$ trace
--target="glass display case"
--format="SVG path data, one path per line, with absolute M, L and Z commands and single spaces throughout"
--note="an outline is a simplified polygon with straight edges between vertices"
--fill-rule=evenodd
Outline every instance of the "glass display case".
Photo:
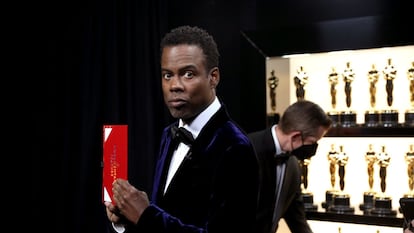
M 317 211 L 308 211 L 309 220 L 383 226 L 401 229 L 403 217 L 399 211 L 399 199 L 404 196 L 411 195 L 413 191 L 410 179 L 410 164 L 413 160 L 407 157 L 412 153 L 414 141 L 414 128 L 411 113 L 414 106 L 413 91 L 413 77 L 411 71 L 414 61 L 414 46 L 401 46 L 317 53 L 299 54 L 267 58 L 266 63 L 266 76 L 262 82 L 267 85 L 271 76 L 277 77 L 278 84 L 274 91 L 266 85 L 266 115 L 283 114 L 284 109 L 292 103 L 302 99 L 310 100 L 317 103 L 331 115 L 335 124 L 324 138 L 320 140 L 318 150 L 308 166 L 308 190 L 314 194 L 314 204 L 318 205 Z M 345 167 L 344 192 L 349 194 L 349 206 L 352 211 L 343 213 L 329 211 L 325 205 L 327 201 L 327 191 L 333 188 L 339 190 L 338 177 L 335 170 L 336 181 L 334 187 L 331 187 L 331 178 L 328 155 L 333 147 L 347 154 L 349 158 Z M 375 193 L 371 198 L 377 198 L 377 206 L 381 196 L 389 198 L 386 210 L 381 209 L 380 213 L 370 212 L 376 205 L 370 206 L 371 210 L 363 208 L 368 189 Z M 366 156 L 370 150 L 378 157 L 370 170 Z M 391 63 L 395 71 L 392 79 L 393 91 L 389 90 L 389 80 L 387 73 Z M 369 73 L 374 69 L 378 72 L 375 82 L 375 87 L 371 86 L 372 78 Z M 381 165 L 381 154 L 385 154 L 389 157 L 386 165 Z M 377 118 L 370 117 L 372 112 L 378 114 Z M 388 116 L 389 111 L 396 114 L 392 117 Z

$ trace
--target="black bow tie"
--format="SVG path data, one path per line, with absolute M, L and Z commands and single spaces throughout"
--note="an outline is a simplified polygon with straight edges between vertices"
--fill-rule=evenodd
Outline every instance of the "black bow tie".
M 172 138 L 176 141 L 185 143 L 187 145 L 192 145 L 192 144 L 194 141 L 193 135 L 188 130 L 183 127 L 172 126 L 171 129 Z
M 290 155 L 288 154 L 279 154 L 274 156 L 275 162 L 276 164 L 280 164 L 285 163 L 288 159 Z

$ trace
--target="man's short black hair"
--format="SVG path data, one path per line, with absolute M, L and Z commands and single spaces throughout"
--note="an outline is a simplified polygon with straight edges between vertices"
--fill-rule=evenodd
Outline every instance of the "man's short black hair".
M 196 26 L 191 26 L 185 25 L 173 29 L 168 33 L 164 37 L 161 41 L 160 45 L 161 55 L 164 48 L 170 46 L 185 44 L 199 46 L 202 50 L 205 56 L 207 71 L 215 67 L 218 67 L 219 61 L 219 54 L 218 49 L 216 43 L 214 39 L 207 31 Z

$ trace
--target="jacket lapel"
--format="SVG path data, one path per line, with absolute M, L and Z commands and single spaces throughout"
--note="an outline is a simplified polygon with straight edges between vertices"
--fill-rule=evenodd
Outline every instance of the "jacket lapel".
M 153 185 L 152 196 L 152 200 L 155 202 L 162 199 L 164 195 L 163 191 L 165 187 L 166 180 L 172 156 L 173 153 L 177 145 L 173 142 L 170 131 L 168 126 L 164 131 L 163 136 L 161 142 L 159 157 L 156 167 L 155 172 Z
M 176 145 L 173 144 L 172 138 L 169 132 L 169 126 L 164 132 L 164 137 L 161 149 L 161 156 L 156 171 L 157 172 L 154 183 L 153 192 L 153 198 L 155 190 L 156 196 L 155 201 L 160 201 L 168 198 L 168 194 L 174 191 L 177 182 L 181 182 L 192 178 L 182 174 L 189 169 L 195 169 L 199 165 L 197 161 L 209 151 L 211 142 L 215 138 L 214 134 L 217 132 L 217 128 L 222 126 L 227 121 L 230 119 L 224 106 L 222 106 L 212 117 L 203 128 L 180 165 L 171 181 L 165 194 L 163 193 L 172 156 Z

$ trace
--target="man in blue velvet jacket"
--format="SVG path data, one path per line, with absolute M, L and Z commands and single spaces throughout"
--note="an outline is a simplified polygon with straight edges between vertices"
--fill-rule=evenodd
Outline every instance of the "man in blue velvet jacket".
M 257 202 L 259 175 L 257 162 L 253 148 L 244 132 L 230 118 L 225 108 L 216 95 L 216 88 L 220 79 L 218 64 L 219 52 L 213 38 L 204 30 L 197 27 L 182 26 L 174 29 L 164 37 L 161 43 L 161 56 L 162 86 L 165 102 L 172 116 L 179 120 L 165 129 L 162 136 L 155 174 L 151 200 L 146 193 L 132 186 L 126 180 L 118 179 L 113 183 L 113 190 L 116 207 L 109 202 L 105 202 L 107 215 L 115 231 L 120 232 L 160 233 L 165 232 L 174 233 L 196 232 L 225 233 L 234 232 L 253 233 L 255 225 L 255 214 Z M 177 126 L 185 128 L 191 133 L 186 142 L 177 142 L 172 138 L 176 135 L 187 135 L 181 130 L 170 131 Z M 192 143 L 191 136 L 195 139 Z

